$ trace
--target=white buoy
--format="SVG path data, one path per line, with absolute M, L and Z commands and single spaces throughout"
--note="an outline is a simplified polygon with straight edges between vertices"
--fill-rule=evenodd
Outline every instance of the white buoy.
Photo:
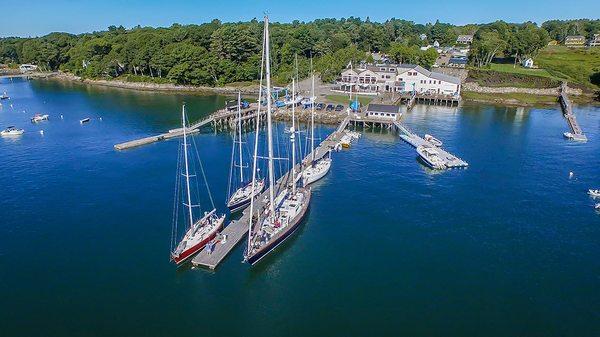
M 61 113 L 60 118 L 63 119 L 63 115 Z
M 569 173 L 569 178 L 572 178 L 574 174 L 573 173 L 571 170 Z
M 41 130 L 38 132 L 42 135 L 44 135 L 44 131 L 42 130 Z
M 102 117 L 100 117 L 99 120 L 102 121 Z

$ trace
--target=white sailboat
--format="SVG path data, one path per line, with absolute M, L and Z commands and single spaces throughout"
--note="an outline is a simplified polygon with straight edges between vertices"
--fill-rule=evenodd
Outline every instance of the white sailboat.
M 183 147 L 179 154 L 183 153 L 183 169 L 181 174 L 185 179 L 184 201 L 182 202 L 185 212 L 184 218 L 188 226 L 184 235 L 177 245 L 171 252 L 171 260 L 178 265 L 184 262 L 205 247 L 210 241 L 214 239 L 218 232 L 223 226 L 225 215 L 217 215 L 209 189 L 208 191 L 212 206 L 212 210 L 205 212 L 200 219 L 194 220 L 193 208 L 200 206 L 192 204 L 192 196 L 190 182 L 190 177 L 195 176 L 190 174 L 188 148 L 190 145 L 187 141 L 185 103 L 182 109 Z M 172 247 L 177 239 L 177 220 L 179 204 L 176 200 L 175 218 L 173 222 L 172 237 Z M 179 194 L 179 175 L 178 175 L 176 191 L 176 198 Z M 178 158 L 178 163 L 182 162 Z M 203 176 L 204 171 L 201 169 Z M 204 178 L 206 183 L 206 176 Z
M 328 151 L 324 157 L 317 160 L 315 157 L 315 151 L 314 142 L 315 138 L 314 127 L 314 103 L 311 106 L 311 160 L 308 166 L 303 170 L 302 175 L 303 185 L 306 186 L 317 181 L 325 176 L 330 170 L 332 161 L 331 156 L 331 151 Z M 314 88 L 314 73 L 312 76 L 312 97 L 315 97 Z
M 236 130 L 234 132 L 230 177 L 228 192 L 228 197 L 227 206 L 232 214 L 233 213 L 242 210 L 250 205 L 250 200 L 260 194 L 263 190 L 265 186 L 264 179 L 257 179 L 256 182 L 250 181 L 246 181 L 247 177 L 244 176 L 244 169 L 248 167 L 243 164 L 243 147 L 241 113 L 241 93 L 238 93 L 238 110 Z M 237 181 L 238 176 L 236 170 L 236 168 L 239 172 L 239 181 Z M 232 194 L 232 188 L 238 187 L 239 186 Z M 238 152 L 236 157 L 236 148 Z
M 264 208 L 259 210 L 256 224 L 252 215 L 249 222 L 248 244 L 245 256 L 245 261 L 253 265 L 259 261 L 292 235 L 299 227 L 307 212 L 310 202 L 311 192 L 309 188 L 301 188 L 296 186 L 295 171 L 295 122 L 292 123 L 290 139 L 292 151 L 291 188 L 285 188 L 276 198 L 275 193 L 276 184 L 274 174 L 273 128 L 272 123 L 272 104 L 270 74 L 269 39 L 268 17 L 265 16 L 264 22 L 263 57 L 266 81 L 267 121 L 268 163 L 269 191 L 269 197 Z M 258 147 L 255 145 L 253 173 L 253 181 L 256 181 L 256 159 L 258 155 L 257 151 Z M 255 199 L 252 198 L 250 208 L 250 214 L 254 215 Z M 261 86 L 262 84 L 262 69 L 261 71 Z M 295 109 L 293 109 L 293 122 Z

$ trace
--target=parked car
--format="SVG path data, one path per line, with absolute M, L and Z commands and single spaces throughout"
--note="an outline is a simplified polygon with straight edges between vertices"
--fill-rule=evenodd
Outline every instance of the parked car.
M 315 107 L 316 109 L 316 110 L 320 111 L 324 109 L 325 108 L 325 104 L 323 103 L 318 103 L 318 105 L 317 103 Z
M 332 104 L 328 104 L 326 107 L 326 111 L 333 111 L 334 109 L 334 105 Z
M 339 104 L 335 107 L 335 111 L 342 111 L 344 108 L 345 107 L 341 104 Z

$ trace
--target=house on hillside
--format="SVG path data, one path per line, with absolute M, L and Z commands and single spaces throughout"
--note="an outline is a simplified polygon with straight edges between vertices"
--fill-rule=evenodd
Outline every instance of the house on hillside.
M 36 71 L 38 67 L 36 65 L 28 64 L 21 64 L 19 67 L 20 71 L 24 73 L 32 71 Z
M 399 106 L 395 105 L 379 104 L 368 104 L 365 114 L 368 117 L 382 118 L 392 120 L 396 120 L 400 114 L 399 111 Z
M 591 47 L 600 46 L 600 34 L 593 34 L 591 38 L 588 41 L 588 46 Z
M 570 35 L 572 36 L 567 36 L 564 41 L 564 45 L 570 47 L 583 47 L 585 44 L 586 40 L 584 36 L 578 35 Z
M 403 93 L 414 92 L 425 94 L 456 95 L 460 94 L 461 86 L 461 82 L 459 78 L 436 72 L 432 72 L 420 66 L 411 64 L 378 64 L 376 65 L 370 65 L 362 69 L 347 69 L 342 72 L 333 90 L 346 93 L 351 92 L 376 95 L 380 93 L 393 92 Z
M 534 62 L 532 58 L 526 58 L 521 61 L 521 65 L 525 68 L 534 68 Z
M 427 39 L 427 35 L 423 33 L 421 34 L 420 34 L 419 38 L 422 42 L 423 41 Z
M 468 62 L 468 58 L 465 56 L 454 56 L 452 57 L 449 58 L 447 66 L 449 67 L 456 68 L 465 68 Z
M 466 44 L 464 45 L 471 44 L 473 41 L 473 35 L 459 35 L 456 41 L 457 44 Z

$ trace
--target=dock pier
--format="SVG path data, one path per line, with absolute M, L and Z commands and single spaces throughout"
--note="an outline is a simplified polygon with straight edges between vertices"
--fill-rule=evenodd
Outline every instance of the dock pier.
M 192 259 L 192 265 L 198 267 L 202 267 L 214 270 L 225 258 L 246 236 L 248 232 L 248 225 L 250 218 L 250 207 L 244 209 L 240 218 L 229 223 L 220 233 L 221 237 L 226 236 L 225 243 L 217 242 L 212 252 L 205 248 Z M 336 145 L 346 133 L 346 129 L 351 118 L 347 117 L 340 124 L 337 129 L 318 145 L 315 149 L 315 158 L 318 159 L 322 158 L 330 151 L 334 149 Z M 265 206 L 265 197 L 269 194 L 268 189 L 255 199 L 255 216 L 258 216 Z M 276 181 L 276 195 L 281 191 L 290 180 L 289 177 L 292 171 L 289 171 Z M 297 172 L 301 172 L 302 165 L 312 160 L 312 153 L 310 153 L 303 159 L 302 164 L 297 164 L 294 168 Z
M 572 139 L 576 141 L 586 142 L 587 138 L 580 127 L 572 110 L 572 105 L 567 95 L 567 85 L 564 81 L 561 86 L 560 92 L 559 99 L 564 116 L 571 130 L 571 133 L 564 133 L 565 137 Z

